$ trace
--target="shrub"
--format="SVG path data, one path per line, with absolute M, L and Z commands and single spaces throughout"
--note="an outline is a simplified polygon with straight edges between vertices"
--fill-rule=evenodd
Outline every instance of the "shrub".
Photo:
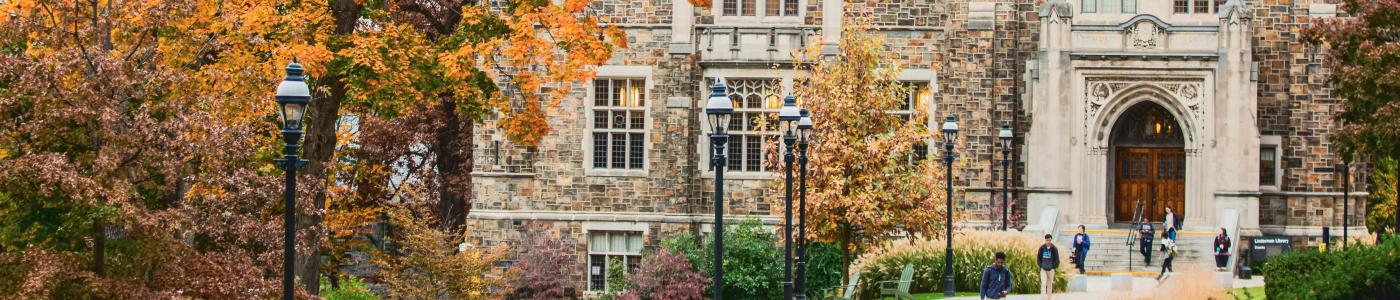
M 1011 270 L 1013 281 L 1012 293 L 1035 293 L 1039 291 L 1040 281 L 1039 268 L 1036 263 L 1035 253 L 1044 240 L 1020 233 L 985 231 L 958 231 L 954 244 L 954 290 L 965 292 L 977 292 L 980 282 L 982 271 L 993 262 L 994 252 L 1005 252 L 1007 256 L 1006 266 Z M 862 272 L 859 285 L 861 295 L 878 295 L 879 290 L 878 281 L 897 280 L 906 263 L 913 263 L 915 271 L 910 293 L 942 291 L 945 241 L 941 240 L 923 240 L 915 241 L 903 240 L 888 243 L 861 256 L 851 270 Z M 1055 274 L 1055 290 L 1062 291 L 1067 283 L 1065 270 L 1069 268 L 1066 249 L 1059 249 L 1063 262 Z
M 777 299 L 783 297 L 782 278 L 783 257 L 777 245 L 777 236 L 755 220 L 751 219 L 740 222 L 737 226 L 726 228 L 724 240 L 724 297 L 734 299 Z M 694 235 L 683 233 L 666 238 L 662 244 L 667 250 L 684 254 L 697 271 L 707 273 L 712 270 L 713 260 L 712 254 L 713 244 L 712 236 L 705 239 L 703 245 L 697 247 Z M 707 291 L 707 296 L 713 291 Z
M 823 299 L 822 294 L 823 289 L 833 287 L 840 284 L 842 267 L 842 259 L 840 251 L 836 245 L 827 243 L 811 243 L 808 247 L 806 294 L 808 295 L 808 299 Z
M 574 295 L 565 295 L 567 288 L 573 286 L 570 276 L 560 276 L 561 270 L 567 270 L 574 267 L 574 258 L 567 253 L 572 253 L 571 243 L 559 238 L 542 229 L 537 228 L 531 230 L 526 234 L 527 238 L 518 250 L 517 256 L 519 260 L 511 274 L 515 278 L 509 282 L 510 293 L 508 299 L 561 299 Z
M 495 273 L 493 263 L 501 258 L 499 249 L 479 249 L 471 247 L 459 249 L 461 239 L 457 235 L 435 229 L 436 222 L 424 207 L 392 205 L 384 207 L 395 233 L 387 239 L 394 246 L 387 255 L 379 255 L 373 260 L 380 267 L 379 274 L 386 285 L 386 298 L 403 299 L 473 299 L 494 298 L 493 292 L 504 285 Z
M 662 249 L 643 258 L 637 272 L 633 277 L 635 287 L 632 291 L 636 299 L 659 300 L 698 300 L 704 298 L 704 290 L 712 283 L 708 277 L 694 268 L 685 255 Z
M 1265 279 L 1268 285 L 1267 298 L 1276 299 L 1385 299 L 1400 294 L 1400 274 L 1396 274 L 1400 267 L 1400 236 L 1392 236 L 1379 245 L 1357 245 L 1346 251 L 1319 252 L 1315 251 L 1297 251 L 1271 258 L 1263 267 L 1268 275 Z
M 354 276 L 346 276 L 339 281 L 339 288 L 334 288 L 328 278 L 322 275 L 321 286 L 321 296 L 328 300 L 376 300 L 380 297 L 370 291 L 364 281 Z

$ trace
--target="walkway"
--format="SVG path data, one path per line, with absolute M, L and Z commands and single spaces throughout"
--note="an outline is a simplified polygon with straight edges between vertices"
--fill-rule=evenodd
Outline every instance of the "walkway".
M 1055 299 L 1110 299 L 1121 300 L 1125 298 L 1123 292 L 1114 292 L 1110 290 L 1109 276 L 1089 276 L 1088 287 L 1088 292 L 1066 293 L 1053 294 Z M 1155 292 L 1159 287 L 1157 281 L 1150 277 L 1134 277 L 1132 294 L 1126 299 L 1150 299 L 1165 295 L 1159 295 Z M 1263 277 L 1256 276 L 1249 280 L 1234 279 L 1234 288 L 1264 286 Z M 1005 299 L 1014 300 L 1024 300 L 1042 299 L 1040 295 L 1032 294 L 1016 294 Z M 978 297 L 956 297 L 951 299 L 978 299 Z M 1163 297 L 1169 299 L 1173 297 Z

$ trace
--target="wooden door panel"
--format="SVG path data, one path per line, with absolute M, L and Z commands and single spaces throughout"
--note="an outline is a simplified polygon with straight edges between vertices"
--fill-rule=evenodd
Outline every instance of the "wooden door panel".
M 1185 194 L 1184 183 L 1184 152 L 1179 148 L 1124 147 L 1118 149 L 1115 158 L 1115 190 L 1114 194 L 1115 220 L 1119 222 L 1133 222 L 1132 217 L 1135 213 L 1136 205 L 1139 200 L 1144 202 L 1144 216 L 1154 222 L 1160 222 L 1167 206 L 1179 213 L 1183 211 Z

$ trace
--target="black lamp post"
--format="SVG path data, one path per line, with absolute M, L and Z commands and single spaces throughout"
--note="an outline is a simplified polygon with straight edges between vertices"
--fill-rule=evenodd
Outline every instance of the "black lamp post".
M 1350 186 L 1350 180 L 1349 167 L 1350 159 L 1344 156 L 1342 167 L 1342 174 L 1344 181 L 1344 187 L 1343 200 L 1344 204 L 1343 223 L 1343 240 L 1342 249 L 1346 250 L 1349 237 L 1350 216 L 1349 211 L 1349 204 L 1351 200 L 1349 196 Z
M 722 299 L 723 277 L 723 234 L 724 230 L 723 219 L 724 200 L 723 191 L 723 178 L 726 161 L 724 146 L 728 141 L 727 130 L 733 110 L 733 104 L 726 94 L 726 86 L 722 83 L 717 82 L 712 87 L 712 93 L 708 99 L 705 111 L 708 117 L 711 131 L 712 155 L 711 167 L 713 167 L 715 176 L 714 181 L 715 185 L 713 198 L 715 219 L 713 228 L 714 240 L 713 299 L 718 300 Z
M 801 300 L 806 300 L 805 288 L 806 282 L 807 247 L 807 241 L 805 237 L 805 205 L 807 184 L 807 167 L 808 161 L 807 152 L 813 129 L 813 124 L 807 109 L 803 108 L 800 112 L 801 117 L 797 124 L 799 138 L 797 144 L 799 155 L 799 172 L 798 220 L 798 239 L 796 299 Z
M 792 183 L 793 179 L 793 168 L 795 160 L 794 147 L 797 140 L 796 124 L 801 118 L 800 110 L 796 106 L 794 97 L 790 95 L 785 98 L 777 118 L 783 134 L 785 173 L 784 244 L 784 299 L 792 299 L 794 290 L 793 286 L 792 269 L 793 260 L 792 255 L 792 225 L 793 195 Z
M 946 168 L 946 182 L 945 187 L 946 193 L 947 209 L 945 215 L 945 236 L 946 242 L 944 272 L 944 293 L 945 297 L 955 297 L 953 272 L 952 239 L 952 221 L 951 217 L 953 212 L 952 205 L 953 192 L 952 187 L 953 182 L 952 177 L 952 164 L 954 157 L 953 150 L 958 130 L 958 126 L 954 115 L 950 113 L 942 125 L 943 141 L 945 147 L 944 156 L 944 160 Z
M 296 181 L 295 172 L 301 168 L 304 163 L 296 154 L 302 134 L 302 121 L 307 106 L 311 99 L 309 88 L 304 80 L 304 70 L 298 63 L 292 62 L 286 68 L 286 76 L 276 89 L 275 99 L 279 106 L 279 117 L 282 127 L 281 132 L 284 139 L 284 157 L 276 160 L 285 171 L 284 210 L 284 258 L 283 299 L 293 299 L 294 292 L 295 222 L 295 197 Z
M 1003 125 L 999 132 L 999 138 L 1001 142 L 1002 158 L 1002 173 L 1003 177 L 1002 182 L 1003 187 L 1002 192 L 1002 212 L 1003 218 L 1002 231 L 1008 230 L 1009 173 L 1009 156 L 1013 135 L 1008 123 Z

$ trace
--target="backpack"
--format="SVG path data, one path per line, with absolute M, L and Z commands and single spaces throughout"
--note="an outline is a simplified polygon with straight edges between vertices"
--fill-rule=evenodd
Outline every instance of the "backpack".
M 1182 226 L 1183 219 L 1180 214 L 1175 214 L 1174 212 L 1173 217 L 1174 215 L 1174 220 L 1173 224 L 1176 230 L 1181 230 Z

